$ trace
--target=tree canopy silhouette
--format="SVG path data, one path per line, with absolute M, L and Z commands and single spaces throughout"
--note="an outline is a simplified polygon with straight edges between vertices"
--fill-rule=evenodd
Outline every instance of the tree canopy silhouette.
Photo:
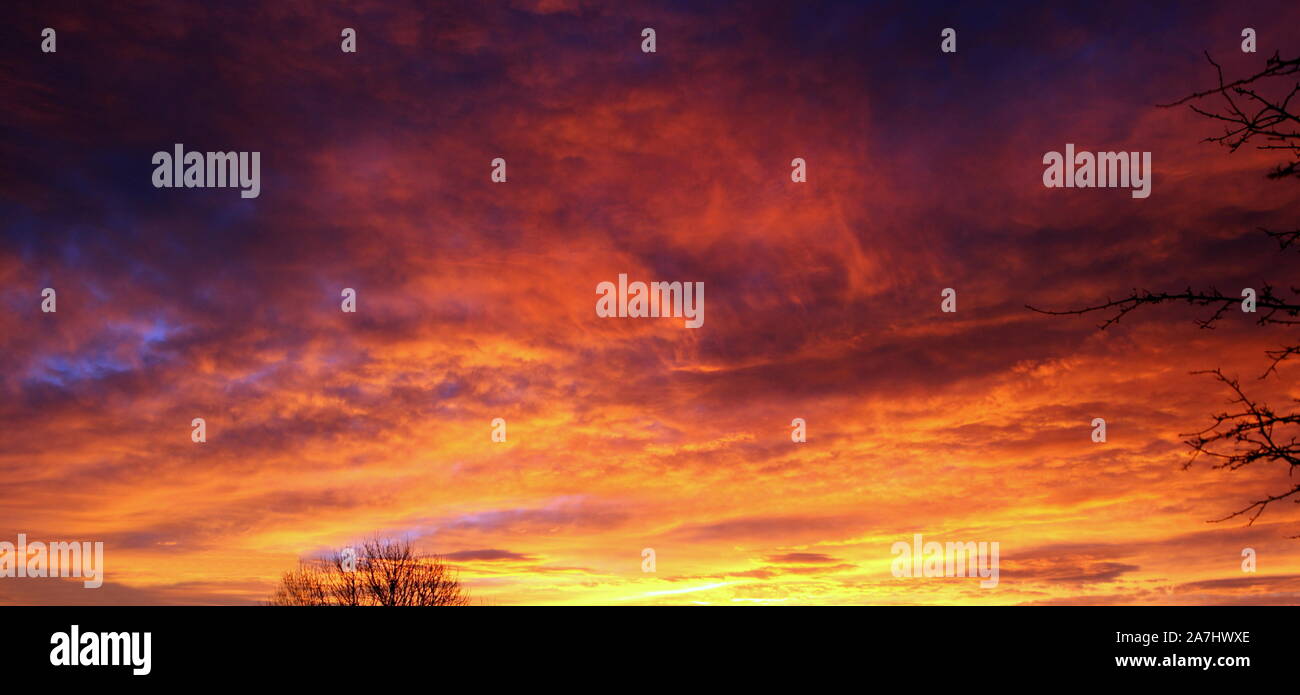
M 284 573 L 278 587 L 267 603 L 271 605 L 294 606 L 454 606 L 469 605 L 470 601 L 455 572 L 438 556 L 418 554 L 406 540 L 375 539 L 319 559 L 300 561 L 298 569 Z
M 1300 58 L 1281 60 L 1279 52 L 1267 59 L 1265 69 L 1247 77 L 1226 82 L 1221 67 L 1206 52 L 1206 58 L 1217 72 L 1218 86 L 1191 94 L 1161 108 L 1186 105 L 1194 112 L 1223 125 L 1224 133 L 1204 139 L 1235 151 L 1249 143 L 1262 150 L 1277 150 L 1291 157 L 1266 175 L 1268 179 L 1294 182 L 1300 178 L 1300 118 L 1291 100 L 1300 92 L 1300 82 L 1293 76 L 1300 72 Z M 1250 397 L 1237 379 L 1226 376 L 1220 368 L 1193 373 L 1211 375 L 1232 392 L 1230 409 L 1211 415 L 1211 425 L 1199 431 L 1183 435 L 1193 454 L 1183 467 L 1189 468 L 1199 459 L 1208 459 L 1216 469 L 1237 470 L 1259 462 L 1285 464 L 1290 481 L 1300 463 L 1300 409 L 1300 398 L 1281 411 Z M 1104 330 L 1141 306 L 1183 302 L 1212 309 L 1209 315 L 1197 322 L 1204 328 L 1211 328 L 1232 308 L 1242 302 L 1243 297 L 1226 295 L 1212 287 L 1171 291 L 1134 290 L 1129 296 L 1077 309 L 1054 311 L 1027 306 L 1031 310 L 1054 315 L 1072 315 L 1101 312 L 1110 314 L 1100 328 Z M 1300 287 L 1291 286 L 1288 293 L 1265 283 L 1257 294 L 1256 325 L 1284 331 L 1300 325 Z M 1248 525 L 1252 524 L 1270 504 L 1300 495 L 1300 483 L 1291 482 L 1290 487 L 1263 496 L 1214 522 L 1248 515 Z M 1278 375 L 1278 365 L 1300 353 L 1300 336 L 1293 333 L 1277 349 L 1265 351 L 1272 363 L 1259 379 Z M 1300 229 L 1276 230 L 1259 229 L 1277 242 L 1279 254 L 1300 249 Z

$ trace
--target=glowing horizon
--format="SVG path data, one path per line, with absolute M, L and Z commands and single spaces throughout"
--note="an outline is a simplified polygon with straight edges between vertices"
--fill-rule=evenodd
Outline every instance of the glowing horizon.
M 1282 467 L 1261 465 L 1230 473 L 1193 465 L 1181 435 L 1207 427 L 1228 394 L 1196 370 L 1225 367 L 1274 404 L 1300 398 L 1294 363 L 1259 381 L 1283 335 L 1238 316 L 1207 332 L 1196 308 L 1147 308 L 1100 332 L 1097 317 L 1044 317 L 1024 305 L 1071 309 L 1141 288 L 1283 286 L 1294 269 L 1257 227 L 1294 224 L 1296 186 L 1265 179 L 1276 154 L 1201 143 L 1217 126 L 1187 110 L 1155 107 L 1212 85 L 1206 49 L 1234 76 L 1300 44 L 1300 5 L 1271 2 L 1257 55 L 1240 53 L 1238 32 L 1264 9 L 1226 8 L 1203 16 L 1107 1 L 1068 11 L 1025 3 L 938 12 L 900 4 L 589 4 L 566 0 L 523 1 L 424 10 L 410 3 L 142 8 L 129 15 L 69 4 L 16 9 L 22 31 L 60 26 L 58 54 L 5 47 L 8 169 L 0 199 L 1 471 L 0 538 L 103 541 L 107 580 L 93 591 L 72 580 L 0 578 L 0 603 L 242 604 L 262 602 L 299 559 L 378 536 L 407 538 L 455 566 L 475 602 L 494 604 L 1191 604 L 1300 603 L 1300 512 L 1277 504 L 1253 523 L 1217 520 L 1288 483 Z M 188 150 L 261 151 L 261 194 L 152 187 L 150 155 L 178 143 Z M 1152 193 L 1044 188 L 1042 156 L 1069 143 L 1090 151 L 1152 152 Z M 913 539 L 1000 543 L 999 585 L 981 590 L 977 578 L 894 578 L 891 545 Z M 597 286 L 629 280 L 703 282 L 707 313 L 697 329 L 676 318 L 598 318 Z M 339 52 L 340 28 L 358 27 L 357 54 Z M 958 27 L 959 52 L 939 53 L 939 31 Z M 641 27 L 657 29 L 657 53 L 639 51 Z M 942 289 L 957 288 L 958 312 L 940 313 Z M 58 313 L 40 312 L 44 287 L 58 289 Z M 510 163 L 507 183 L 489 180 L 495 157 Z M 790 182 L 793 157 L 807 160 L 807 183 Z M 341 289 L 356 288 L 356 313 L 340 312 Z M 1258 572 L 1241 572 L 1243 548 L 1258 552 Z M 1107 442 L 1089 440 L 1095 417 L 1107 419 Z M 792 419 L 806 420 L 807 443 L 791 442 Z M 191 442 L 191 422 L 204 417 L 207 442 Z M 494 418 L 507 421 L 506 442 L 491 441 Z M 656 571 L 642 572 L 642 549 L 655 549 Z

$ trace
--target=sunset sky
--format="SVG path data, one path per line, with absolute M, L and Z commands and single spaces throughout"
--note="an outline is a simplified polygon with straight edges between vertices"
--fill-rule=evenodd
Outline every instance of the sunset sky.
M 0 79 L 0 539 L 104 541 L 107 577 L 99 590 L 72 580 L 0 578 L 0 604 L 248 604 L 263 601 L 297 560 L 375 536 L 403 537 L 455 564 L 474 601 L 489 604 L 995 604 L 1300 603 L 1300 507 L 1274 504 L 1257 522 L 1208 523 L 1291 484 L 1279 463 L 1227 472 L 1192 466 L 1182 439 L 1229 405 L 1224 386 L 1190 371 L 1218 367 L 1279 407 L 1300 396 L 1300 362 L 1258 381 L 1286 334 L 1235 311 L 1213 331 L 1197 328 L 1207 309 L 1149 307 L 1100 332 L 1102 316 L 1050 317 L 1024 307 L 1073 308 L 1148 288 L 1293 286 L 1298 259 L 1257 230 L 1295 226 L 1300 187 L 1264 179 L 1280 155 L 1203 143 L 1219 126 L 1167 102 L 1216 84 L 1205 50 L 1237 77 L 1300 51 L 1300 3 L 1086 2 L 1066 11 L 1027 1 L 922 9 L 910 2 L 364 2 L 24 3 L 6 12 Z M 178 143 L 189 149 L 261 152 L 261 196 L 243 200 L 236 189 L 154 189 L 151 156 Z M 1045 189 L 1042 156 L 1069 143 L 1084 151 L 1152 151 L 1154 182 L 1147 200 L 1120 189 Z M 597 317 L 595 286 L 623 273 L 633 280 L 705 283 L 705 322 Z M 891 576 L 892 543 L 925 540 L 1000 542 L 1000 582 Z M 1242 27 L 1258 30 L 1258 54 L 1240 52 Z M 40 52 L 41 28 L 58 30 L 58 53 Z M 958 53 L 939 52 L 942 28 L 956 28 Z M 357 29 L 357 53 L 340 51 L 342 27 Z M 357 313 L 340 311 L 341 289 L 357 289 Z M 957 289 L 958 312 L 940 312 L 942 289 Z M 640 51 L 642 27 L 657 30 L 657 52 Z M 807 420 L 807 443 L 791 442 L 791 419 Z M 793 157 L 807 160 L 808 182 L 791 182 Z M 57 289 L 57 313 L 41 313 L 44 287 Z M 508 182 L 489 180 L 495 157 L 508 161 Z M 207 443 L 190 441 L 194 417 L 206 418 Z M 1105 417 L 1109 440 L 1093 443 L 1091 420 Z M 1241 551 L 1257 550 L 1258 572 L 1242 572 Z M 496 417 L 507 420 L 508 442 L 490 440 Z M 656 550 L 656 572 L 642 572 L 642 548 Z

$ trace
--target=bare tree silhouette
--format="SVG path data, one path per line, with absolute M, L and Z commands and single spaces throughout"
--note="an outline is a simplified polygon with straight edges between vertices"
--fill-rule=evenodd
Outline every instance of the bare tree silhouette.
M 470 600 L 454 571 L 437 556 L 422 555 L 415 552 L 409 541 L 374 539 L 355 547 L 355 555 L 337 552 L 318 560 L 300 561 L 298 569 L 284 573 L 277 589 L 268 601 L 268 605 L 315 606 L 454 606 L 469 605 Z
M 1291 101 L 1300 91 L 1300 82 L 1290 76 L 1300 73 L 1300 58 L 1282 60 L 1277 52 L 1267 60 L 1265 69 L 1247 77 L 1225 83 L 1222 69 L 1206 52 L 1206 58 L 1217 72 L 1218 86 L 1160 106 L 1165 109 L 1186 104 L 1194 112 L 1224 125 L 1224 134 L 1203 140 L 1227 147 L 1231 153 L 1249 143 L 1260 149 L 1287 152 L 1291 158 L 1266 175 L 1272 180 L 1300 180 L 1300 119 Z M 1300 465 L 1300 411 L 1295 410 L 1300 398 L 1284 413 L 1248 396 L 1237 379 L 1228 377 L 1219 369 L 1194 372 L 1211 375 L 1233 392 L 1230 409 L 1211 416 L 1212 424 L 1200 431 L 1182 435 L 1193 453 L 1183 467 L 1190 468 L 1198 458 L 1210 459 L 1214 468 L 1236 470 L 1258 462 L 1286 464 L 1289 478 Z M 1158 292 L 1137 289 L 1123 298 L 1077 309 L 1055 311 L 1026 307 L 1050 315 L 1075 315 L 1099 312 L 1111 314 L 1099 327 L 1104 330 L 1141 306 L 1183 302 L 1213 309 L 1211 313 L 1197 324 L 1209 329 L 1244 298 L 1225 295 L 1212 286 L 1207 289 Z M 1266 283 L 1257 294 L 1257 325 L 1278 328 L 1300 325 L 1300 288 L 1291 286 L 1289 297 Z M 1252 524 L 1270 504 L 1300 495 L 1300 482 L 1263 497 L 1213 522 L 1249 515 L 1248 525 Z M 1300 354 L 1300 336 L 1292 335 L 1278 349 L 1265 352 L 1272 362 L 1259 379 L 1278 374 L 1277 367 L 1287 359 Z M 1300 228 L 1284 231 L 1259 229 L 1278 243 L 1281 254 L 1293 246 L 1300 252 Z M 1218 109 L 1199 105 L 1216 97 L 1223 98 Z

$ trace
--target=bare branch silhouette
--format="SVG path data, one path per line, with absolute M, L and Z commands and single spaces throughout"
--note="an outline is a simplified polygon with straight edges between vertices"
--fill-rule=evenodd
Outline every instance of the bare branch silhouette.
M 1220 469 L 1237 470 L 1258 461 L 1287 463 L 1289 474 L 1293 474 L 1300 463 L 1300 413 L 1279 414 L 1265 404 L 1254 401 L 1244 392 L 1237 380 L 1226 377 L 1219 368 L 1195 373 L 1212 375 L 1234 393 L 1231 403 L 1236 409 L 1212 415 L 1213 424 L 1201 431 L 1183 436 L 1190 437 L 1185 441 L 1193 450 L 1192 458 L 1184 465 L 1184 469 L 1190 468 L 1198 457 L 1205 457 L 1214 461 L 1212 467 Z M 1247 525 L 1252 525 L 1270 503 L 1289 498 L 1300 492 L 1300 483 L 1296 483 L 1290 490 L 1255 501 L 1246 507 L 1214 521 L 1224 521 L 1252 512 Z
M 300 562 L 298 569 L 285 573 L 277 590 L 267 602 L 271 605 L 351 606 L 452 606 L 469 605 L 470 601 L 454 571 L 438 557 L 416 554 L 409 541 L 377 540 L 366 541 L 355 549 L 355 558 L 336 552 L 322 559 Z
M 1259 149 L 1289 152 L 1294 157 L 1265 175 L 1271 180 L 1300 179 L 1300 120 L 1291 104 L 1300 91 L 1300 82 L 1290 76 L 1300 74 L 1300 58 L 1282 60 L 1277 52 L 1267 60 L 1265 69 L 1248 77 L 1226 82 L 1221 67 L 1206 52 L 1206 58 L 1216 71 L 1218 86 L 1160 106 L 1167 107 L 1186 105 L 1197 114 L 1224 125 L 1224 133 L 1204 140 L 1226 146 L 1230 153 L 1251 142 Z M 1183 435 L 1193 454 L 1183 467 L 1188 470 L 1198 459 L 1210 460 L 1213 468 L 1234 471 L 1258 462 L 1286 464 L 1289 478 L 1300 466 L 1300 410 L 1282 413 L 1248 396 L 1237 380 L 1224 375 L 1220 368 L 1193 373 L 1212 375 L 1232 392 L 1231 409 L 1211 416 L 1213 423 L 1199 432 Z M 1106 329 L 1140 307 L 1180 302 L 1212 310 L 1196 324 L 1210 330 L 1233 308 L 1240 305 L 1244 297 L 1223 294 L 1216 289 L 1194 290 L 1190 287 L 1176 292 L 1135 289 L 1123 298 L 1067 310 L 1045 310 L 1026 305 L 1030 310 L 1051 315 L 1079 315 L 1100 312 L 1108 315 L 1099 328 Z M 1287 327 L 1300 325 L 1300 288 L 1290 287 L 1290 296 L 1283 296 L 1267 283 L 1256 293 L 1256 326 Z M 1271 503 L 1290 499 L 1300 505 L 1300 483 L 1293 483 L 1289 489 L 1263 497 L 1213 523 L 1245 516 L 1252 525 Z M 1292 336 L 1285 345 L 1265 352 L 1272 362 L 1259 379 L 1278 374 L 1278 365 L 1300 353 L 1300 336 Z M 1300 251 L 1300 229 L 1277 231 L 1259 229 L 1278 242 L 1280 253 L 1294 245 Z M 1200 100 L 1218 95 L 1224 100 L 1220 111 L 1199 105 Z
M 1281 60 L 1278 53 L 1268 59 L 1266 69 L 1249 77 L 1225 83 L 1221 66 L 1206 53 L 1206 58 L 1217 72 L 1219 86 L 1160 106 L 1166 108 L 1187 104 L 1194 112 L 1213 120 L 1225 123 L 1223 135 L 1206 138 L 1206 142 L 1220 143 L 1234 151 L 1253 139 L 1260 138 L 1272 144 L 1256 145 L 1261 149 L 1283 149 L 1300 155 L 1300 129 L 1300 120 L 1289 110 L 1291 101 L 1300 91 L 1300 83 L 1295 84 L 1283 97 L 1271 99 L 1262 95 L 1255 86 L 1274 78 L 1300 73 L 1300 59 Z M 1225 103 L 1223 112 L 1207 110 L 1191 103 L 1212 95 L 1221 95 Z M 1269 178 L 1278 178 L 1295 174 L 1296 161 L 1280 166 Z
M 1260 230 L 1277 240 L 1281 250 L 1285 250 L 1293 244 L 1297 245 L 1297 250 L 1300 251 L 1300 244 L 1296 243 L 1300 240 L 1300 229 L 1284 231 L 1271 231 L 1260 227 Z
M 1118 300 L 1108 300 L 1102 303 L 1077 309 L 1063 310 L 1047 310 L 1025 305 L 1029 310 L 1050 315 L 1075 315 L 1112 310 L 1116 312 L 1098 327 L 1104 329 L 1117 322 L 1130 312 L 1144 305 L 1183 302 L 1199 306 L 1212 306 L 1216 309 L 1210 316 L 1196 322 L 1203 328 L 1213 328 L 1215 323 L 1230 309 L 1242 303 L 1243 297 L 1225 295 L 1213 288 L 1198 292 L 1188 288 L 1181 292 L 1155 292 L 1134 289 L 1130 295 Z M 1292 292 L 1298 296 L 1294 299 L 1283 299 L 1276 296 L 1271 286 L 1265 284 L 1257 294 L 1256 309 L 1262 311 L 1256 321 L 1259 325 L 1281 324 L 1286 325 L 1300 325 L 1300 289 L 1292 288 Z
M 1205 57 L 1216 70 L 1219 87 L 1191 94 L 1174 102 L 1159 105 L 1163 108 L 1185 105 L 1200 115 L 1224 124 L 1224 134 L 1203 140 L 1227 146 L 1231 152 L 1254 140 L 1258 149 L 1287 151 L 1293 155 L 1293 160 L 1280 164 L 1266 176 L 1270 179 L 1300 178 L 1300 118 L 1292 107 L 1292 101 L 1300 92 L 1300 81 L 1287 78 L 1300 73 L 1300 57 L 1284 61 L 1277 52 L 1267 60 L 1265 69 L 1248 77 L 1225 83 L 1221 66 L 1206 52 Z M 1277 239 L 1284 249 L 1300 238 L 1300 229 L 1283 232 L 1262 231 Z M 1223 96 L 1223 111 L 1208 110 L 1191 103 L 1214 95 Z M 1272 89 L 1276 96 L 1263 95 L 1265 88 Z

